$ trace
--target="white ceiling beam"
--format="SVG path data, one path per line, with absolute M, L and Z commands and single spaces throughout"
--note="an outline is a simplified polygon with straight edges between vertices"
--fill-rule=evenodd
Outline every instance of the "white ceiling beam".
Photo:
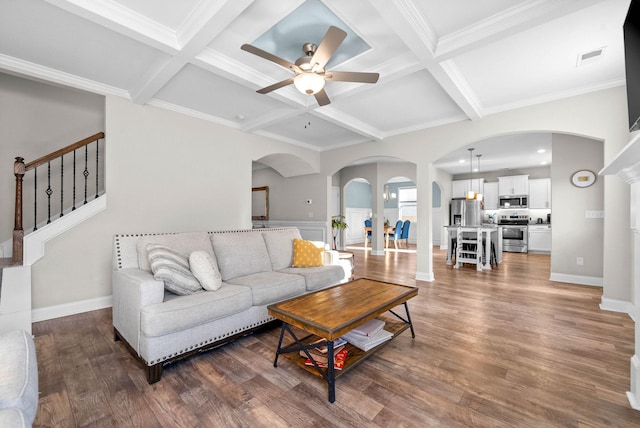
M 215 2 L 200 2 L 198 6 L 178 31 L 178 39 L 181 45 L 181 50 L 167 62 L 161 65 L 157 69 L 146 75 L 131 93 L 133 102 L 140 104 L 146 104 L 160 90 L 194 57 L 204 50 L 211 41 L 218 35 L 251 4 L 254 0 L 222 0 Z
M 412 0 L 398 0 L 391 2 L 383 0 L 373 0 L 372 4 L 387 23 L 405 43 L 406 45 L 428 70 L 440 85 L 457 104 L 460 109 L 472 120 L 476 120 L 482 117 L 482 107 L 479 103 L 477 97 L 462 74 L 450 63 L 446 67 L 435 60 L 435 51 L 437 44 L 437 37 L 435 32 Z
M 604 0 L 566 0 L 562 1 L 552 0 L 530 0 L 486 18 L 458 31 L 443 36 L 438 40 L 435 51 L 435 58 L 440 61 L 448 59 L 473 49 L 530 29 L 542 24 L 575 12 L 603 1 Z
M 358 134 L 373 140 L 381 141 L 384 136 L 383 132 L 368 124 L 359 120 L 352 116 L 346 114 L 342 111 L 337 109 L 330 104 L 319 108 L 311 112 L 313 115 L 350 130 Z

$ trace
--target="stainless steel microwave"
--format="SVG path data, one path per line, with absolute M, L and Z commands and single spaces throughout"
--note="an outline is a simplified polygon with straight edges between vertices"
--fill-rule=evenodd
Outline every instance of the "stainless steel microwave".
M 499 207 L 507 209 L 510 208 L 528 208 L 528 196 L 524 195 L 518 195 L 514 196 L 499 196 Z

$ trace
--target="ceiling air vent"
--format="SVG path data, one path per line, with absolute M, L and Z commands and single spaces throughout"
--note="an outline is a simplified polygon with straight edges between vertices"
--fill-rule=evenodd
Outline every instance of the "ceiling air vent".
M 578 67 L 584 64 L 591 63 L 598 60 L 602 58 L 604 51 L 606 47 L 602 47 L 597 49 L 589 51 L 584 53 L 578 54 L 576 67 Z

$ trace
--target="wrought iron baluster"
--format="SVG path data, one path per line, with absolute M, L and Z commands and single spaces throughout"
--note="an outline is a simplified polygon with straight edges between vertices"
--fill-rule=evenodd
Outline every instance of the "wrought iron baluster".
M 88 184 L 87 180 L 89 175 L 88 166 L 88 149 L 86 145 L 85 146 L 85 168 L 83 173 L 85 182 L 84 185 L 84 204 L 87 204 L 87 188 Z
M 76 196 L 76 150 L 73 150 L 73 183 L 72 187 L 73 197 L 72 206 L 72 210 L 73 212 L 76 208 L 75 204 Z
M 96 177 L 95 182 L 95 191 L 96 189 L 95 199 L 97 199 L 99 195 L 98 196 L 99 188 L 99 139 L 97 139 L 96 142 L 96 168 L 95 173 Z
M 61 218 L 64 214 L 64 195 L 64 155 L 60 155 L 60 166 L 61 170 L 60 181 L 61 188 L 60 189 L 60 216 Z
M 51 188 L 51 167 L 50 162 L 47 162 L 48 167 L 47 178 L 47 182 L 48 186 L 45 192 L 47 195 L 48 199 L 47 203 L 48 207 L 47 224 L 51 224 L 51 196 L 53 192 Z
M 37 231 L 37 168 L 38 167 L 34 168 L 34 226 L 33 231 Z

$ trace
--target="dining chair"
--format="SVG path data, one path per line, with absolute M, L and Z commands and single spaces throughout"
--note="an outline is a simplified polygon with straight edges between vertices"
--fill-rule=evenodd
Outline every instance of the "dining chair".
M 365 246 L 365 248 L 367 244 L 371 239 L 372 233 L 371 229 L 367 231 L 366 230 Z M 371 228 L 372 227 L 372 223 L 370 219 L 366 219 L 364 222 L 365 229 L 367 227 Z
M 408 240 L 410 225 L 411 224 L 410 220 L 405 220 L 402 227 L 402 230 L 400 239 L 404 241 L 405 247 L 406 248 L 408 248 Z
M 393 240 L 395 249 L 398 249 L 398 242 L 401 238 L 402 230 L 403 226 L 403 222 L 402 220 L 398 220 L 395 226 L 394 231 L 389 233 L 389 240 Z

